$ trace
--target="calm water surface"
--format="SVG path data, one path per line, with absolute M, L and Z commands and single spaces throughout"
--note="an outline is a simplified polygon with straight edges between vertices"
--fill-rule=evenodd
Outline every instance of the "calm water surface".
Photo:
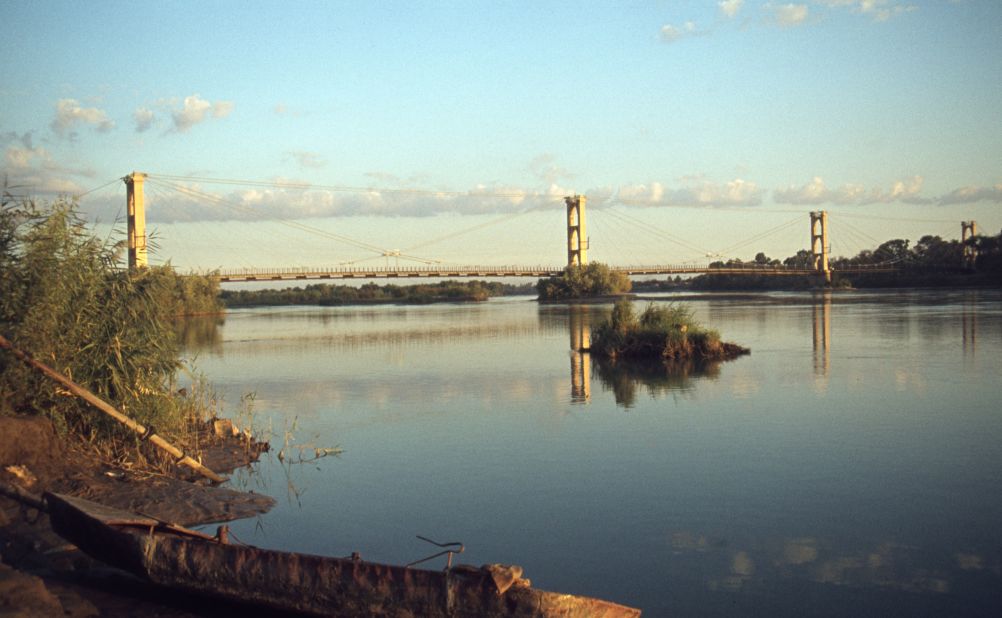
M 272 513 L 232 526 L 239 539 L 261 546 L 340 556 L 356 551 L 366 560 L 407 563 L 437 551 L 414 536 L 466 543 L 462 563 L 520 563 L 537 587 L 596 596 L 641 607 L 647 615 L 996 615 L 1002 603 L 1002 363 L 1002 293 L 991 291 L 909 291 L 699 296 L 687 301 L 699 320 L 753 350 L 752 355 L 719 366 L 654 372 L 608 368 L 572 351 L 609 312 L 610 306 L 541 306 L 527 299 L 504 299 L 478 304 L 401 307 L 276 308 L 231 311 L 220 328 L 191 337 L 190 351 L 236 415 L 242 394 L 255 392 L 254 423 L 271 429 L 276 448 L 290 431 L 297 444 L 342 447 L 343 455 L 294 466 L 270 457 L 233 482 L 279 499 Z

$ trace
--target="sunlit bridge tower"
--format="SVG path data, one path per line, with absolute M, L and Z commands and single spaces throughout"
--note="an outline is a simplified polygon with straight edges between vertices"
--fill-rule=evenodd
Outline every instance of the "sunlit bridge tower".
M 134 172 L 123 179 L 127 188 L 127 217 L 128 239 L 128 265 L 130 270 L 148 267 L 147 238 L 145 228 L 145 213 L 143 183 L 147 175 L 143 173 Z
M 831 271 L 829 265 L 829 256 L 830 246 L 828 240 L 828 220 L 826 211 L 810 212 L 811 222 L 811 249 L 813 260 L 813 269 L 820 275 L 824 277 L 824 281 L 827 286 L 831 283 Z
M 977 249 L 973 244 L 969 244 L 968 241 L 977 235 L 976 225 L 976 221 L 961 221 L 962 231 L 961 240 L 963 249 L 962 260 L 962 265 L 964 268 L 973 269 L 975 266 L 977 254 Z
M 582 266 L 587 264 L 587 256 L 588 242 L 586 232 L 585 214 L 586 196 L 577 195 L 565 198 L 567 213 L 568 266 Z

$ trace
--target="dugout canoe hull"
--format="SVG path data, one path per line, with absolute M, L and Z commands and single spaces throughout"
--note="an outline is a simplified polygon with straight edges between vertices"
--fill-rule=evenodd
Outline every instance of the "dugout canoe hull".
M 593 598 L 534 589 L 521 576 L 521 568 L 493 566 L 480 568 L 460 566 L 442 572 L 346 559 L 276 551 L 223 542 L 207 535 L 136 514 L 106 507 L 83 499 L 49 493 L 44 496 L 54 531 L 95 558 L 166 587 L 283 610 L 333 616 L 522 617 L 567 617 L 622 618 L 640 616 L 640 610 Z

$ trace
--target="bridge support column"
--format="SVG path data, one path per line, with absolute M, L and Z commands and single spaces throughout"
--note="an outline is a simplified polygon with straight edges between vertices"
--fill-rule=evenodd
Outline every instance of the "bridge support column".
M 968 241 L 977 235 L 976 225 L 976 221 L 961 221 L 962 231 L 961 239 L 963 248 L 962 261 L 962 267 L 972 269 L 975 267 L 977 253 L 976 247 L 972 244 L 968 244 Z
M 587 264 L 587 255 L 588 243 L 586 233 L 585 214 L 586 196 L 577 195 L 572 197 L 564 197 L 567 210 L 567 226 L 568 266 L 582 266 Z
M 144 173 L 134 172 L 124 178 L 127 189 L 127 216 L 128 238 L 128 265 L 130 270 L 148 267 L 147 240 L 145 226 L 145 212 L 143 184 L 146 177 Z
M 832 280 L 829 262 L 829 252 L 827 211 L 810 212 L 811 222 L 811 249 L 813 260 L 813 268 L 819 275 L 824 277 L 825 285 L 830 285 Z

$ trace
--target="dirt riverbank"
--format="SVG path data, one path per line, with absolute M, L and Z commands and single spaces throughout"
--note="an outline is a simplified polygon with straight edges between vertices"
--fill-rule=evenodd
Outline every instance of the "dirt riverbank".
M 187 526 L 251 517 L 267 511 L 275 502 L 268 496 L 212 486 L 182 469 L 154 472 L 105 461 L 88 445 L 58 436 L 47 418 L 35 417 L 0 417 L 0 481 L 37 495 L 49 491 L 84 497 L 101 503 Z M 0 495 L 0 616 L 161 616 L 170 617 L 236 615 L 248 616 L 248 608 L 221 607 L 211 602 L 168 594 L 135 578 L 94 561 L 56 535 L 49 526 L 46 515 Z M 202 463 L 217 473 L 226 474 L 257 459 L 266 446 L 227 431 L 214 432 L 211 423 L 200 440 Z

